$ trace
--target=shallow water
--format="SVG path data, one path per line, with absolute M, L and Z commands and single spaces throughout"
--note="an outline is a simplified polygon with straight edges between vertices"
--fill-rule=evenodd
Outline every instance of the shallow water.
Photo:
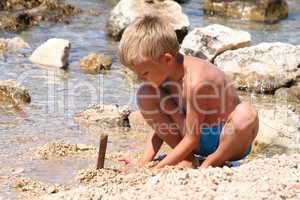
M 61 24 L 44 23 L 27 31 L 18 34 L 34 48 L 46 40 L 53 37 L 70 39 L 72 46 L 70 56 L 70 64 L 68 72 L 43 69 L 32 64 L 25 58 L 31 53 L 24 51 L 24 55 L 10 56 L 4 61 L 0 59 L 0 80 L 14 79 L 29 89 L 33 101 L 25 108 L 26 118 L 19 115 L 4 113 L 0 114 L 0 159 L 2 163 L 0 167 L 0 196 L 15 198 L 16 197 L 6 183 L 6 179 L 1 177 L 9 175 L 12 168 L 25 168 L 24 174 L 45 181 L 67 183 L 66 179 L 72 179 L 76 170 L 93 164 L 93 160 L 83 161 L 33 161 L 23 154 L 28 152 L 33 148 L 57 139 L 63 139 L 68 142 L 98 144 L 98 140 L 95 135 L 85 134 L 73 121 L 74 114 L 83 110 L 89 105 L 99 103 L 115 104 L 135 106 L 134 92 L 136 87 L 126 79 L 116 58 L 116 48 L 118 44 L 105 36 L 105 25 L 111 6 L 104 1 L 96 0 L 71 0 L 70 2 L 80 7 L 84 12 L 74 18 L 69 25 Z M 190 17 L 191 28 L 217 23 L 248 31 L 252 34 L 252 44 L 280 41 L 300 45 L 300 0 L 289 0 L 290 11 L 289 18 L 272 25 L 207 16 L 203 16 L 201 5 L 198 0 L 192 0 L 182 5 L 185 13 Z M 104 75 L 86 75 L 79 70 L 78 60 L 93 51 L 106 53 L 112 56 L 114 63 L 110 72 Z M 128 145 L 123 143 L 125 139 L 117 140 L 109 146 L 109 150 L 120 149 L 128 150 Z M 88 10 L 92 9 L 101 12 L 101 16 L 92 16 Z M 0 37 L 11 37 L 16 35 L 6 32 L 0 32 Z M 127 137 L 128 144 L 135 141 Z

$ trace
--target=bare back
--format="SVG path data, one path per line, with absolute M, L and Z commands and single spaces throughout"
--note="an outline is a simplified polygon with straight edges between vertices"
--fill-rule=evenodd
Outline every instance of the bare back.
M 179 83 L 181 86 L 181 91 L 179 92 L 173 87 L 169 87 L 169 92 L 173 95 L 177 93 L 179 97 L 178 99 L 175 99 L 176 103 L 180 106 L 185 110 L 186 106 L 186 98 L 196 98 L 197 102 L 201 102 L 206 101 L 205 106 L 200 106 L 201 103 L 199 103 L 199 107 L 196 109 L 199 114 L 204 114 L 204 119 L 203 123 L 210 124 L 212 125 L 218 123 L 225 122 L 230 114 L 240 102 L 238 95 L 234 86 L 230 79 L 226 76 L 224 72 L 219 69 L 214 65 L 206 61 L 193 57 L 189 56 L 185 56 L 184 60 L 185 74 L 183 80 Z M 187 90 L 188 90 L 189 81 L 193 81 L 193 85 L 201 86 L 205 85 L 207 89 L 205 94 L 188 94 Z M 187 78 L 187 73 L 192 74 L 193 78 Z

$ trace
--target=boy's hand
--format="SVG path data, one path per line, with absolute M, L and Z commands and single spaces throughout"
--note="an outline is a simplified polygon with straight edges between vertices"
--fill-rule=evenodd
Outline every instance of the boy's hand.
M 121 157 L 123 158 L 119 158 L 118 161 L 123 163 L 128 166 L 132 166 L 137 164 L 136 160 L 128 157 Z
M 124 164 L 121 168 L 120 170 L 123 172 L 127 173 L 127 172 L 131 171 L 136 170 L 137 166 L 137 162 L 136 159 L 135 159 L 128 157 L 124 157 L 126 156 L 119 158 L 117 161 L 123 164 Z
M 142 158 L 140 159 L 139 160 L 128 157 L 121 157 L 123 158 L 119 158 L 118 161 L 123 163 L 128 166 L 134 166 L 143 167 L 149 162 L 147 162 L 143 159 Z

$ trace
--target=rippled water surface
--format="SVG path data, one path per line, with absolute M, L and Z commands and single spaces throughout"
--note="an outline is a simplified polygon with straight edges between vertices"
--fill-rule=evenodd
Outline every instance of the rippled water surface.
M 44 69 L 30 63 L 26 58 L 31 52 L 25 52 L 17 56 L 10 56 L 5 60 L 0 60 L 0 80 L 14 79 L 28 88 L 33 101 L 25 109 L 26 117 L 14 114 L 0 113 L 0 158 L 1 162 L 0 169 L 0 176 L 8 176 L 12 168 L 25 167 L 25 174 L 46 181 L 68 183 L 76 170 L 92 163 L 92 161 L 73 160 L 46 162 L 32 161 L 23 155 L 33 148 L 56 139 L 63 139 L 69 142 L 88 143 L 97 144 L 98 140 L 93 136 L 83 133 L 73 121 L 74 114 L 83 110 L 89 105 L 97 103 L 117 104 L 134 106 L 134 89 L 130 89 L 132 85 L 124 76 L 116 56 L 116 48 L 118 44 L 105 36 L 105 25 L 111 6 L 103 0 L 73 0 L 69 2 L 81 7 L 83 13 L 78 16 L 74 17 L 69 25 L 61 24 L 44 23 L 27 31 L 18 34 L 34 48 L 50 38 L 65 38 L 71 41 L 70 65 L 68 71 L 57 71 Z M 189 17 L 192 28 L 217 23 L 248 31 L 252 34 L 252 44 L 280 41 L 295 44 L 300 44 L 300 0 L 289 0 L 290 13 L 289 18 L 273 25 L 228 19 L 217 17 L 203 16 L 199 0 L 192 0 L 182 5 L 184 11 Z M 104 75 L 86 75 L 80 71 L 78 61 L 92 51 L 106 53 L 112 56 L 114 63 L 111 71 Z M 0 178 L 0 191 L 4 196 L 15 197 L 8 185 L 1 182 L 7 183 Z M 0 37 L 11 37 L 16 35 L 6 32 L 0 32 Z M 100 16 L 92 16 L 90 10 L 101 12 Z M 112 149 L 120 143 L 116 142 L 108 147 Z

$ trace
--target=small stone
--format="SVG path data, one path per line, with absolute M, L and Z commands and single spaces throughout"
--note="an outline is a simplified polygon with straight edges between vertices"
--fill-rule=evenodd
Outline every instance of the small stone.
M 7 42 L 5 40 L 1 39 L 0 40 L 0 53 L 1 53 L 5 52 L 8 48 Z
M 18 37 L 13 37 L 15 38 L 7 39 L 8 47 L 10 49 L 14 51 L 17 50 L 25 48 L 29 48 L 30 46 L 29 44 L 25 42 L 22 38 Z
M 80 60 L 80 67 L 84 72 L 88 73 L 95 74 L 99 73 L 104 70 L 109 70 L 112 64 L 112 59 L 110 56 L 94 53 L 92 53 Z
M 12 80 L 3 80 L 5 81 L 0 81 L 0 107 L 1 107 L 8 110 L 12 109 L 16 111 L 18 111 L 22 110 L 21 107 L 26 104 L 30 103 L 31 99 L 31 98 L 28 91 L 25 87 L 19 86 L 17 85 L 16 81 Z
M 7 51 L 16 51 L 24 48 L 28 48 L 30 47 L 28 43 L 25 42 L 22 38 L 18 37 L 13 37 L 15 38 L 10 38 L 6 39 L 0 38 L 0 53 L 3 53 Z
M 95 16 L 99 16 L 103 13 L 97 9 L 90 9 L 89 12 L 90 15 Z
M 48 40 L 36 49 L 33 53 L 29 58 L 30 61 L 36 64 L 37 64 L 54 67 L 59 68 L 67 67 L 68 63 L 69 54 L 71 46 L 70 42 L 68 40 L 62 39 L 53 38 Z
M 233 173 L 233 170 L 227 166 L 224 166 L 223 169 L 225 174 L 230 175 L 234 174 Z
M 17 169 L 13 169 L 12 172 L 13 175 L 20 174 L 24 172 L 25 171 L 24 168 L 15 168 Z
M 55 186 L 54 185 L 50 186 L 47 190 L 48 195 L 49 194 L 53 194 L 59 192 L 58 188 Z
M 83 144 L 76 144 L 76 149 L 80 151 L 84 151 L 95 150 L 95 147 L 89 145 Z

